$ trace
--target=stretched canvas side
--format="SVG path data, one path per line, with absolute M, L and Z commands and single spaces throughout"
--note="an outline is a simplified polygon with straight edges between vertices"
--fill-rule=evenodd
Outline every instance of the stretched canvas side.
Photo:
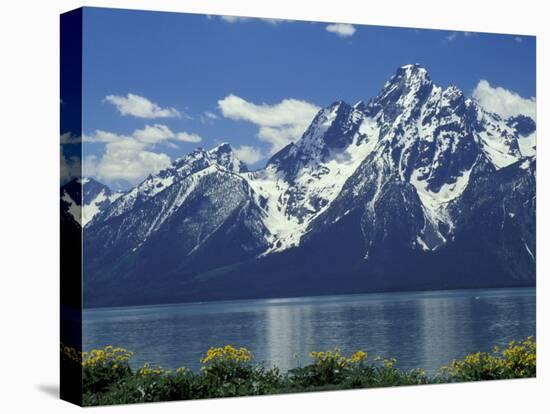
M 78 405 L 82 405 L 82 374 L 80 353 L 82 349 L 82 212 L 81 204 L 82 194 L 82 166 L 81 162 L 82 144 L 81 136 L 82 110 L 82 8 L 61 15 L 60 46 L 60 163 L 60 315 L 60 339 L 61 343 L 60 366 L 60 398 Z

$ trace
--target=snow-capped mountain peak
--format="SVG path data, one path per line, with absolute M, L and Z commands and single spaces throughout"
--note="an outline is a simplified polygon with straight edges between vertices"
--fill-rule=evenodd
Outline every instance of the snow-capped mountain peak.
M 210 150 L 199 148 L 175 161 L 169 168 L 149 177 L 114 203 L 102 219 L 122 215 L 174 186 L 173 192 L 181 193 L 175 205 L 181 205 L 190 192 L 179 188 L 195 188 L 201 176 L 224 172 L 238 175 L 248 186 L 253 203 L 258 206 L 259 218 L 268 247 L 265 254 L 299 245 L 302 238 L 345 188 L 346 182 L 355 175 L 371 174 L 371 177 L 357 177 L 352 194 L 364 194 L 358 187 L 375 185 L 368 201 L 371 211 L 386 184 L 398 181 L 413 188 L 419 199 L 425 222 L 416 238 L 424 249 L 436 248 L 451 239 L 455 224 L 447 209 L 450 203 L 459 197 L 467 186 L 475 165 L 493 165 L 496 170 L 522 157 L 513 128 L 518 128 L 525 133 L 531 132 L 529 121 L 521 118 L 508 122 L 483 110 L 475 102 L 466 99 L 462 91 L 454 84 L 442 89 L 433 83 L 426 69 L 417 63 L 400 67 L 375 98 L 365 105 L 362 100 L 352 106 L 340 100 L 320 110 L 300 139 L 284 148 L 270 159 L 264 169 L 249 173 L 228 143 L 223 143 Z M 359 168 L 364 163 L 379 165 L 373 170 Z M 499 136 L 489 132 L 487 128 L 498 128 Z M 163 209 L 163 217 L 176 208 Z M 150 229 L 159 229 L 158 223 Z
M 223 143 L 209 150 L 199 147 L 188 154 L 175 160 L 169 167 L 149 176 L 137 186 L 127 192 L 108 209 L 103 212 L 100 217 L 103 220 L 122 215 L 147 201 L 152 199 L 157 195 L 175 185 L 181 187 L 186 179 L 196 174 L 203 175 L 207 173 L 217 171 L 235 174 L 240 174 L 248 171 L 247 167 L 238 157 L 229 143 Z
M 232 172 L 239 173 L 247 171 L 247 167 L 239 158 L 229 143 L 222 143 L 207 151 L 201 147 L 197 148 L 189 154 L 177 159 L 172 165 L 165 170 L 161 171 L 158 175 L 165 175 L 170 173 L 176 171 L 178 175 L 183 176 L 211 165 L 216 164 L 220 167 Z
M 199 148 L 178 159 L 168 168 L 150 176 L 102 210 L 88 226 L 89 242 L 93 249 L 99 249 L 98 262 L 108 268 L 114 253 L 122 257 L 135 254 L 125 265 L 140 263 L 148 264 L 148 270 L 166 267 L 164 276 L 175 279 L 177 271 L 192 275 L 218 268 L 226 269 L 241 262 L 261 260 L 284 251 L 312 252 L 323 251 L 336 261 L 349 250 L 356 268 L 385 260 L 396 250 L 412 255 L 437 252 L 469 237 L 468 220 L 476 220 L 475 214 L 487 214 L 488 222 L 499 217 L 500 211 L 487 213 L 479 203 L 504 198 L 515 205 L 513 214 L 517 216 L 521 202 L 532 208 L 536 139 L 536 124 L 530 117 L 520 116 L 505 119 L 486 110 L 454 85 L 442 87 L 433 83 L 426 69 L 417 64 L 401 66 L 378 94 L 366 104 L 359 100 L 354 106 L 340 100 L 320 110 L 301 137 L 272 156 L 264 168 L 249 172 L 227 142 L 209 150 Z M 534 251 L 528 228 L 523 234 L 521 244 Z M 516 196 L 510 196 L 508 189 L 517 185 L 526 187 Z M 166 259 L 160 263 L 149 258 L 159 255 Z M 132 267 L 127 274 L 142 271 Z M 525 257 L 529 264 L 533 256 Z
M 378 96 L 374 98 L 373 103 L 377 106 L 386 107 L 386 111 L 392 106 L 407 107 L 414 103 L 414 99 L 420 100 L 426 96 L 430 91 L 433 85 L 427 70 L 417 63 L 413 65 L 406 65 L 399 68 L 394 75 L 384 86 Z
M 241 173 L 249 171 L 244 163 L 240 161 L 237 155 L 229 143 L 222 143 L 210 150 L 206 152 L 210 159 L 220 166 L 227 169 L 229 171 L 236 173 Z

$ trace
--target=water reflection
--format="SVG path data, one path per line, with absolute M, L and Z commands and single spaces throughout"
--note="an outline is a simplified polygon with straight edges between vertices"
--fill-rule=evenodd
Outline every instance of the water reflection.
M 422 367 L 431 372 L 455 358 L 461 358 L 467 353 L 489 349 L 493 345 L 535 334 L 535 289 L 489 290 L 337 296 L 327 297 L 245 301 L 89 310 L 84 314 L 84 350 L 112 344 L 135 351 L 134 366 L 149 362 L 171 368 L 183 366 L 198 370 L 200 357 L 208 347 L 229 344 L 250 348 L 257 359 L 269 366 L 276 365 L 285 370 L 308 363 L 308 352 L 338 347 L 347 354 L 360 349 L 368 350 L 371 356 L 378 355 L 396 357 L 403 369 Z

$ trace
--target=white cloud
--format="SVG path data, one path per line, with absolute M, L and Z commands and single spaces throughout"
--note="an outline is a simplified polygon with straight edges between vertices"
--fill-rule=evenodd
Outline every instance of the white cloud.
M 77 155 L 66 157 L 62 150 L 60 152 L 60 173 L 61 185 L 73 179 L 81 176 L 81 158 Z
M 93 176 L 97 177 L 97 171 L 99 163 L 99 159 L 97 155 L 88 155 L 83 159 L 82 166 L 82 175 L 86 177 L 90 177 Z
M 153 145 L 161 143 L 169 143 L 166 141 L 178 141 L 194 143 L 201 142 L 202 138 L 200 135 L 183 131 L 175 133 L 168 126 L 161 124 L 154 124 L 152 125 L 145 125 L 144 128 L 135 130 L 131 135 L 123 135 L 101 130 L 97 130 L 91 135 L 85 135 L 84 140 L 88 142 L 105 143 L 111 143 L 130 138 L 145 145 Z
M 153 144 L 161 142 L 165 140 L 172 139 L 176 136 L 166 125 L 157 124 L 152 125 L 147 125 L 142 129 L 137 130 L 133 132 L 133 137 L 142 142 L 147 143 Z
M 107 143 L 114 142 L 120 139 L 126 138 L 128 136 L 121 135 L 114 133 L 102 130 L 96 130 L 93 134 L 89 135 L 90 134 L 84 134 L 83 137 L 84 142 L 99 143 Z
M 448 34 L 445 38 L 447 41 L 451 41 L 455 40 L 457 36 L 457 32 L 452 32 Z
M 292 22 L 292 20 L 275 18 L 261 18 L 260 20 L 272 25 L 277 25 L 283 23 L 287 23 Z
M 63 145 L 80 144 L 81 142 L 81 137 L 75 135 L 71 132 L 66 132 L 60 135 L 60 144 Z
M 204 111 L 200 116 L 199 118 L 201 122 L 201 123 L 206 124 L 212 123 L 214 121 L 220 118 L 219 117 L 219 116 L 213 112 L 209 111 Z
M 181 132 L 176 134 L 175 138 L 179 141 L 191 143 L 198 143 L 202 141 L 202 137 L 197 134 L 184 132 Z
M 83 167 L 85 176 L 95 175 L 98 179 L 107 182 L 121 180 L 125 180 L 132 184 L 136 184 L 149 174 L 160 170 L 169 166 L 171 162 L 170 158 L 167 154 L 151 152 L 147 150 L 147 145 L 132 138 L 123 138 L 123 139 L 107 144 L 105 148 L 105 152 L 101 158 L 90 156 L 86 157 Z
M 206 111 L 205 110 L 204 115 L 206 118 L 214 120 L 219 118 L 216 114 L 210 111 Z
M 224 117 L 231 119 L 248 121 L 259 127 L 258 137 L 271 145 L 270 154 L 272 154 L 279 150 L 289 143 L 298 140 L 311 122 L 313 118 L 320 108 L 310 103 L 304 101 L 293 99 L 285 99 L 279 103 L 274 105 L 262 104 L 255 104 L 247 101 L 235 95 L 229 95 L 218 101 L 218 105 Z
M 354 26 L 350 24 L 336 23 L 334 24 L 330 24 L 326 26 L 326 30 L 337 35 L 341 37 L 347 37 L 352 36 L 355 34 L 356 30 Z
M 319 109 L 317 106 L 304 101 L 293 99 L 285 99 L 279 103 L 274 105 L 262 104 L 258 105 L 247 101 L 235 95 L 231 94 L 217 102 L 224 116 L 228 118 L 239 120 L 245 120 L 263 126 L 277 127 L 283 125 L 291 125 L 305 122 L 309 123 L 311 119 Z
M 249 21 L 251 19 L 248 17 L 234 16 L 230 16 L 224 15 L 219 17 L 224 21 L 228 23 L 237 23 Z
M 248 164 L 254 164 L 259 161 L 266 157 L 259 148 L 247 145 L 243 145 L 235 149 L 237 155 L 240 160 Z
M 130 93 L 126 97 L 117 95 L 107 95 L 104 100 L 114 105 L 123 117 L 124 116 L 128 115 L 140 118 L 149 118 L 147 119 L 161 118 L 181 117 L 183 114 L 174 108 L 162 108 L 157 104 L 144 97 Z
M 162 143 L 174 147 L 176 142 L 184 142 L 197 143 L 203 139 L 195 133 L 181 132 L 175 133 L 165 125 L 153 124 L 136 130 L 130 135 L 122 135 L 97 129 L 93 134 L 84 136 L 84 140 L 88 142 L 105 144 L 105 150 L 101 157 L 91 155 L 85 158 L 83 167 L 85 176 L 95 176 L 102 181 L 111 182 L 123 180 L 133 184 L 137 184 L 150 173 L 154 173 L 169 166 L 171 162 L 170 157 L 163 153 L 155 152 L 151 150 L 155 145 Z
M 262 141 L 267 142 L 271 145 L 270 155 L 271 155 L 283 148 L 291 142 L 294 142 L 299 139 L 311 122 L 312 117 L 306 122 L 294 125 L 274 127 L 265 126 L 259 128 L 258 136 Z
M 521 114 L 528 116 L 536 121 L 536 101 L 535 97 L 525 98 L 514 92 L 501 87 L 492 87 L 487 80 L 481 80 L 473 91 L 472 96 L 487 110 L 498 114 L 504 118 Z
M 269 24 L 273 25 L 277 25 L 281 23 L 289 22 L 291 21 L 286 19 L 270 18 L 255 18 L 240 16 L 231 16 L 223 15 L 219 17 L 224 21 L 231 24 L 236 23 L 240 23 L 252 21 L 256 20 L 257 21 L 262 21 Z
M 465 31 L 461 32 L 453 31 L 447 34 L 444 39 L 446 41 L 451 42 L 457 39 L 457 38 L 461 33 L 464 37 L 468 38 L 472 37 L 476 37 L 478 34 L 474 32 Z

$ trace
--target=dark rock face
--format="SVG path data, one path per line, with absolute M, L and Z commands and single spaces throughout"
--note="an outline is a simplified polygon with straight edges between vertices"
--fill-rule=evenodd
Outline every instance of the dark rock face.
M 527 136 L 531 134 L 536 131 L 536 126 L 535 121 L 531 118 L 527 116 L 522 115 L 518 115 L 507 120 L 506 124 L 516 130 L 520 136 Z
M 484 262 L 500 264 L 502 274 L 507 274 L 509 278 L 520 281 L 535 280 L 536 234 L 536 184 L 535 180 L 536 162 L 534 158 L 528 158 L 497 171 L 481 176 L 467 188 L 462 196 L 451 207 L 452 214 L 457 217 L 457 232 L 455 238 L 455 243 L 465 249 L 478 251 L 477 257 Z
M 85 306 L 103 306 L 148 303 L 380 291 L 533 285 L 535 281 L 535 156 L 522 154 L 522 139 L 536 131 L 535 121 L 525 115 L 504 119 L 481 108 L 453 85 L 443 89 L 432 82 L 426 70 L 419 65 L 407 65 L 400 68 L 373 100 L 352 106 L 339 100 L 319 112 L 301 138 L 272 156 L 265 168 L 250 173 L 227 143 L 210 150 L 197 149 L 103 207 L 84 230 Z

